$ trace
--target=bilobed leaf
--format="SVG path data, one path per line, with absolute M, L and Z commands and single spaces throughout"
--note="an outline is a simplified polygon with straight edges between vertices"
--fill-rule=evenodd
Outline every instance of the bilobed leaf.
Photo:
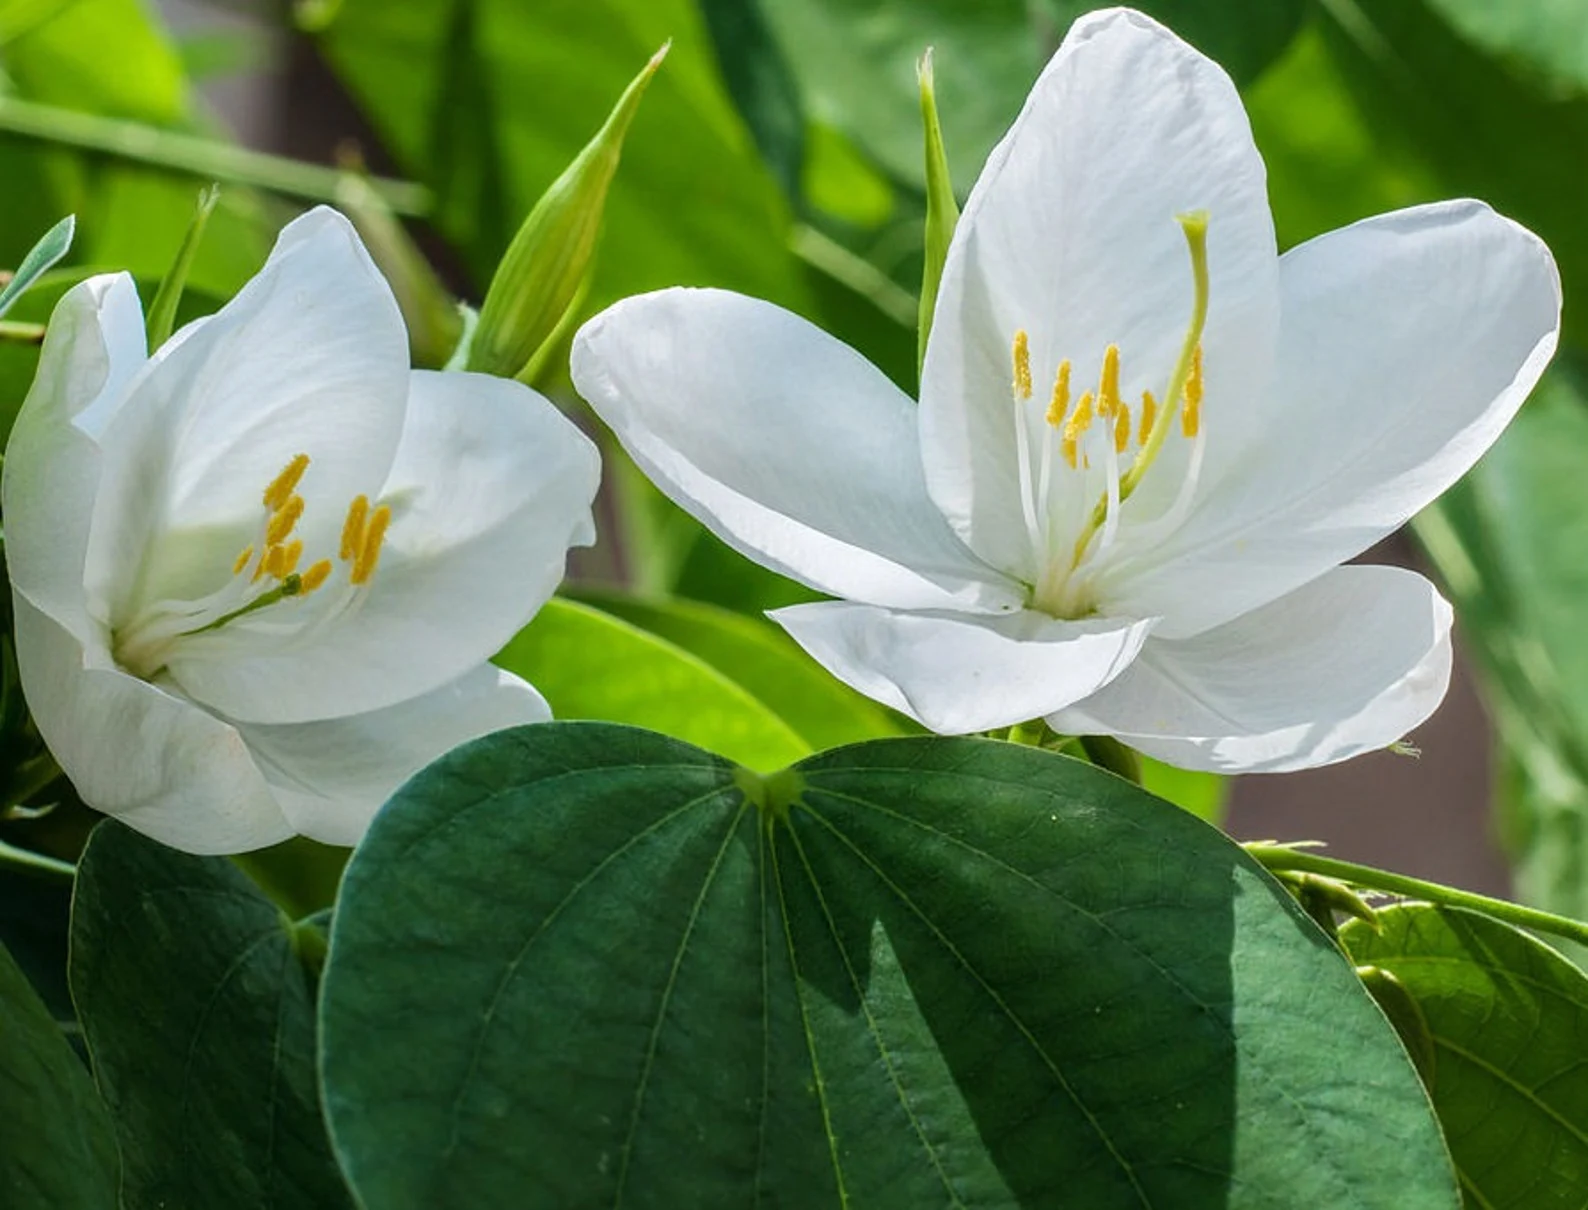
M 349 1209 L 352 1204 L 329 1150 L 320 1111 L 315 1069 L 314 977 L 299 956 L 300 948 L 317 949 L 313 923 L 293 925 L 229 860 L 179 854 L 111 820 L 96 828 L 80 863 L 73 913 L 70 981 L 101 1090 L 114 1118 L 123 1158 L 123 1210 L 160 1210 L 171 1207 Z
M 1511 926 L 1475 912 L 1410 903 L 1378 912 L 1379 932 L 1358 921 L 1349 922 L 1340 935 L 1356 961 L 1390 971 L 1418 1005 L 1434 1047 L 1430 1090 L 1471 1210 L 1531 1210 L 1536 1207 L 1588 1208 L 1588 1066 L 1584 1062 L 1584 1041 L 1588 1036 L 1588 977 L 1545 944 Z
M 680 598 L 648 599 L 611 591 L 581 590 L 581 599 L 693 654 L 748 691 L 781 718 L 815 750 L 916 731 L 915 725 L 845 686 L 830 675 L 777 626 L 763 618 Z
M 554 723 L 500 733 L 456 750 L 411 781 L 384 809 L 348 867 L 322 995 L 322 1071 L 337 1154 L 368 1210 L 595 1206 L 964 1207 L 1454 1209 L 1460 1200 L 1426 1097 L 1398 1041 L 1337 951 L 1235 844 L 1182 811 L 1072 759 L 991 741 L 906 737 L 829 751 L 766 779 L 668 737 L 595 723 Z
M 109 1117 L 84 1064 L 72 1050 L 59 1027 L 8 952 L 0 946 L 0 1204 L 12 1210 L 116 1210 L 117 1155 Z
M 814 750 L 787 722 L 735 681 L 684 648 L 587 605 L 554 598 L 497 656 L 495 663 L 529 680 L 546 698 L 557 718 L 604 720 L 646 727 L 720 750 L 753 769 L 774 770 Z

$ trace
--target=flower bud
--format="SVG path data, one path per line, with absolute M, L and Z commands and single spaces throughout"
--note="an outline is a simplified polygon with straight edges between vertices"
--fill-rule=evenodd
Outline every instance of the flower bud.
M 552 339 L 579 298 L 590 273 L 608 189 L 619 162 L 623 141 L 646 87 L 668 51 L 670 42 L 657 52 L 628 87 L 599 132 L 539 200 L 512 241 L 489 286 L 465 367 L 505 377 L 523 377 L 545 342 Z
M 940 280 L 958 217 L 958 207 L 953 190 L 936 106 L 932 51 L 928 48 L 917 65 L 924 133 L 925 174 L 926 184 L 925 259 L 919 305 L 918 336 L 918 365 L 924 361 Z

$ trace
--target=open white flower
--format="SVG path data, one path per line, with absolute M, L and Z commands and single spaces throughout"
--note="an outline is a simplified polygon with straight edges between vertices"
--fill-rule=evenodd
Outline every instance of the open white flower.
M 1375 217 L 1277 256 L 1262 166 L 1235 89 L 1222 70 L 1146 16 L 1114 9 L 1078 20 L 983 171 L 958 225 L 942 279 L 917 408 L 871 364 L 802 320 L 771 305 L 720 291 L 672 290 L 623 301 L 585 325 L 574 346 L 574 381 L 639 463 L 670 495 L 740 551 L 841 601 L 799 606 L 772 615 L 840 680 L 944 733 L 976 732 L 1043 716 L 1061 733 L 1111 734 L 1154 756 L 1193 769 L 1278 770 L 1324 764 L 1392 743 L 1433 711 L 1448 685 L 1450 610 L 1427 580 L 1396 568 L 1339 565 L 1392 531 L 1458 478 L 1499 434 L 1553 353 L 1561 298 L 1553 261 L 1540 240 L 1476 202 L 1446 203 Z
M 287 227 L 263 270 L 219 313 L 187 326 L 150 357 L 135 286 L 126 275 L 92 277 L 66 294 L 50 322 L 38 373 L 6 449 L 2 501 L 23 689 L 43 737 L 85 801 L 162 841 L 193 852 L 241 852 L 300 833 L 334 843 L 355 843 L 377 807 L 408 775 L 460 741 L 550 715 L 538 693 L 486 662 L 556 588 L 568 546 L 594 540 L 590 506 L 600 474 L 595 448 L 545 400 L 521 385 L 482 375 L 410 372 L 404 327 L 392 294 L 345 219 L 321 208 Z

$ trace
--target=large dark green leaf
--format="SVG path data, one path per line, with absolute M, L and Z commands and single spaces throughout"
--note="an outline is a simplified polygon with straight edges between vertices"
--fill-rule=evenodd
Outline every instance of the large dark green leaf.
M 1426 1098 L 1399 1044 L 1338 953 L 1233 843 L 1187 814 L 1089 766 L 1037 750 L 978 740 L 898 738 L 827 752 L 766 780 L 665 736 L 601 724 L 551 724 L 501 733 L 455 751 L 408 784 L 383 811 L 348 868 L 322 998 L 322 1067 L 329 1119 L 343 1165 L 368 1210 L 586 1206 L 960 1206 L 1209 1207 L 1452 1208 L 1459 1198 Z
M 124 1161 L 122 1193 L 124 1210 L 188 1207 L 342 1210 L 351 1204 L 330 1153 L 319 1107 L 314 1061 L 314 980 L 299 951 L 317 960 L 324 943 L 314 924 L 293 924 L 228 860 L 179 854 L 111 820 L 96 829 L 81 861 L 73 913 L 70 979 L 100 1086 L 114 1118 Z
M 898 178 L 920 185 L 925 177 L 915 63 L 927 46 L 934 47 L 938 97 L 951 169 L 960 191 L 968 190 L 992 146 L 1012 122 L 1040 68 L 1076 15 L 1103 6 L 1075 0 L 774 0 L 759 0 L 804 92 L 806 105 L 814 114 L 841 127 Z M 1279 53 L 1299 26 L 1306 7 L 1300 0 L 1145 0 L 1137 6 L 1159 17 L 1220 61 L 1240 79 L 1249 79 Z
M 1581 1210 L 1588 1205 L 1588 1068 L 1583 1059 L 1588 1030 L 1588 977 L 1549 947 L 1510 926 L 1475 912 L 1406 904 L 1378 913 L 1378 931 L 1357 920 L 1342 929 L 1342 938 L 1355 960 L 1390 972 L 1415 1001 L 1433 1045 L 1430 1091 L 1452 1151 L 1470 1210 Z
M 331 64 L 357 98 L 406 170 L 437 189 L 441 202 L 439 226 L 464 250 L 477 280 L 485 283 L 519 221 L 601 124 L 630 79 L 665 40 L 673 39 L 672 52 L 650 87 L 624 146 L 623 161 L 611 189 L 593 302 L 678 283 L 714 283 L 790 303 L 803 297 L 797 269 L 787 250 L 787 208 L 718 79 L 704 22 L 689 0 L 395 0 L 348 0 L 320 41 Z
M 10 1210 L 113 1210 L 116 1206 L 116 1148 L 110 1120 L 84 1065 L 68 1044 L 59 1027 L 4 947 L 0 947 L 0 1203 Z

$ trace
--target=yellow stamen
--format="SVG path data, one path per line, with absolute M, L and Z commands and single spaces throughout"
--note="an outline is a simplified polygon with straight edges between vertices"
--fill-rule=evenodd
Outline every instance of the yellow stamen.
M 235 561 L 232 574 L 235 576 L 242 573 L 252 559 L 256 549 L 253 545 L 249 545 L 241 552 Z
M 367 496 L 360 494 L 352 500 L 345 520 L 340 543 L 339 558 L 348 561 L 355 559 L 363 548 L 366 523 L 369 502 Z
M 268 548 L 254 579 L 259 579 L 261 574 L 268 575 L 279 580 L 283 578 L 289 572 L 285 562 L 286 556 L 286 547 L 274 545 Z
M 304 596 L 311 593 L 323 584 L 331 574 L 332 564 L 330 560 L 325 559 L 314 563 L 301 577 L 301 591 Z
M 279 508 L 270 519 L 266 533 L 266 545 L 280 545 L 292 532 L 303 513 L 305 505 L 303 497 L 292 494 Z
M 1113 416 L 1122 403 L 1119 391 L 1119 351 L 1117 345 L 1110 344 L 1105 351 L 1097 403 L 1097 414 L 1105 418 Z
M 282 575 L 290 574 L 295 570 L 303 552 L 303 542 L 296 539 L 285 547 L 282 558 L 283 568 Z
M 1012 352 L 1013 362 L 1013 390 L 1016 399 L 1020 401 L 1030 400 L 1033 392 L 1028 335 L 1023 328 L 1015 333 Z
M 1142 397 L 1139 436 L 1139 442 L 1145 445 L 1154 426 L 1157 413 L 1157 401 L 1150 390 L 1145 390 Z
M 1048 410 L 1045 417 L 1047 424 L 1055 428 L 1060 427 L 1070 402 L 1070 390 L 1071 362 L 1067 358 L 1059 364 Z
M 1129 444 L 1131 433 L 1131 418 L 1128 405 L 1121 401 L 1117 404 L 1117 411 L 1115 417 L 1113 434 L 1116 453 L 1123 453 Z
M 1203 396 L 1202 349 L 1199 343 L 1195 348 L 1192 359 L 1190 371 L 1185 382 L 1184 393 L 1184 402 L 1181 415 L 1182 431 L 1187 438 L 1194 438 L 1198 434 L 1200 422 L 1200 406 Z
M 292 495 L 303 476 L 310 462 L 308 455 L 301 453 L 296 455 L 269 485 L 263 495 L 263 505 L 273 513 L 279 511 Z
M 391 508 L 382 504 L 370 513 L 364 532 L 363 544 L 350 574 L 350 580 L 355 586 L 367 583 L 377 568 L 383 539 L 391 517 Z
M 1082 395 L 1064 428 L 1061 441 L 1061 452 L 1068 465 L 1073 469 L 1077 467 L 1077 443 L 1089 428 L 1094 416 L 1094 396 L 1089 390 Z

